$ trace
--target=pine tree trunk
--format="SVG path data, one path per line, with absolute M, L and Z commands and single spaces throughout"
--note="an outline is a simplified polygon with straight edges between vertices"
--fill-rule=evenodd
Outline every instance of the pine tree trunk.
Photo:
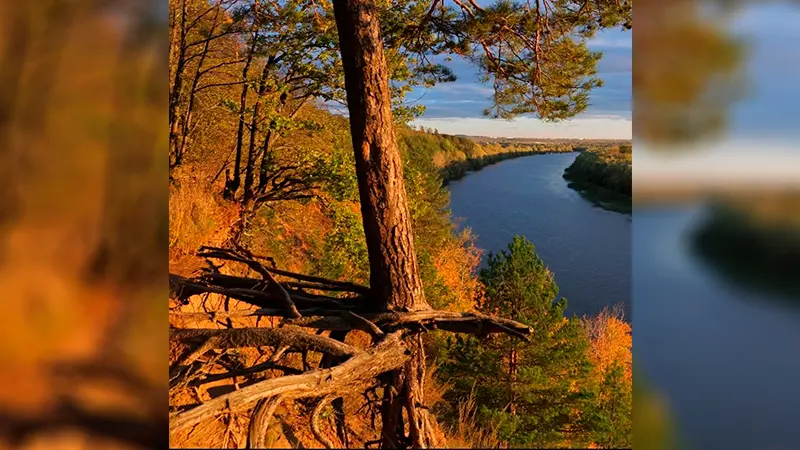
M 403 176 L 401 157 L 397 146 L 391 108 L 388 74 L 381 41 L 377 9 L 372 0 L 338 0 L 333 4 L 340 42 L 357 175 L 363 222 L 370 265 L 370 286 L 385 308 L 392 310 L 420 310 L 429 308 L 424 296 L 414 246 Z
M 397 145 L 391 107 L 388 72 L 382 46 L 377 8 L 373 0 L 338 0 L 333 3 L 343 65 L 362 214 L 370 266 L 370 287 L 376 298 L 378 308 L 392 310 L 422 310 L 430 308 L 425 300 L 415 252 L 402 170 L 402 162 Z M 409 338 L 407 343 L 411 354 L 410 360 L 400 372 L 394 374 L 384 388 L 384 399 L 382 409 L 382 448 L 423 448 L 435 445 L 431 428 L 432 419 L 425 410 L 421 409 L 425 362 L 421 339 L 419 335 Z M 406 409 L 408 419 L 409 436 L 405 436 L 402 411 Z

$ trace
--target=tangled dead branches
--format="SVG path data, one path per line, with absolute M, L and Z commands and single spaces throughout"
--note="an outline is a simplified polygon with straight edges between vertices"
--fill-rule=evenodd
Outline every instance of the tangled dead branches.
M 208 259 L 209 267 L 193 279 L 170 274 L 170 298 L 184 305 L 192 296 L 216 294 L 252 305 L 254 309 L 246 311 L 170 312 L 171 319 L 210 319 L 238 317 L 271 317 L 281 319 L 277 327 L 265 328 L 258 327 L 217 329 L 197 328 L 170 329 L 170 340 L 193 349 L 177 359 L 170 370 L 170 390 L 246 375 L 251 378 L 245 385 L 201 403 L 178 408 L 171 404 L 170 433 L 174 433 L 225 413 L 241 412 L 252 408 L 248 438 L 251 448 L 262 448 L 266 443 L 266 431 L 278 405 L 291 400 L 317 399 L 309 421 L 313 436 L 328 449 L 335 444 L 319 430 L 319 416 L 324 406 L 349 394 L 364 394 L 374 388 L 378 378 L 397 378 L 401 368 L 409 361 L 413 348 L 420 343 L 407 338 L 432 329 L 471 334 L 507 333 L 526 340 L 531 330 L 521 323 L 485 315 L 432 310 L 411 312 L 376 310 L 368 287 L 290 272 L 263 265 L 251 254 L 219 248 L 203 247 L 197 255 Z M 233 367 L 226 373 L 208 374 L 210 365 L 219 364 L 227 349 L 274 348 L 268 361 L 247 367 Z M 418 428 L 430 426 L 427 414 L 418 415 L 420 420 L 410 420 L 408 424 L 410 436 L 406 438 L 403 424 L 384 424 L 382 428 L 392 428 L 398 445 L 422 447 L 424 440 L 410 437 L 420 434 Z M 409 415 L 419 409 L 421 388 L 413 376 L 395 380 L 404 399 L 400 407 L 408 410 Z M 243 264 L 260 275 L 260 279 L 222 274 L 211 259 Z M 362 330 L 372 337 L 372 345 L 364 350 L 345 343 L 343 336 L 353 330 Z M 279 365 L 279 360 L 287 353 L 300 353 L 305 357 L 302 369 Z M 384 389 L 383 399 L 372 400 L 380 408 L 398 404 L 391 399 L 401 395 L 397 389 Z M 314 369 L 305 363 L 308 352 L 321 353 L 327 362 Z M 273 369 L 281 371 L 284 375 L 272 378 L 256 377 L 257 373 Z M 218 356 L 202 361 L 203 355 L 216 351 Z M 328 329 L 339 339 L 321 334 Z M 316 335 L 303 329 L 316 329 Z

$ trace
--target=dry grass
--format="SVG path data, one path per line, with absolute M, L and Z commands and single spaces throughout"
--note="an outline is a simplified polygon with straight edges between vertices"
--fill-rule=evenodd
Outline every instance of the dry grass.
M 235 205 L 223 203 L 212 186 L 193 180 L 186 180 L 177 187 L 171 187 L 169 206 L 170 223 L 169 228 L 169 246 L 171 255 L 178 254 L 192 254 L 202 245 L 220 246 L 229 235 L 229 231 L 238 218 L 238 209 Z
M 479 424 L 476 417 L 477 411 L 477 405 L 473 391 L 469 397 L 458 405 L 458 417 L 457 424 L 446 432 L 446 443 L 448 448 L 502 448 L 502 443 L 498 440 L 496 430 L 483 428 Z

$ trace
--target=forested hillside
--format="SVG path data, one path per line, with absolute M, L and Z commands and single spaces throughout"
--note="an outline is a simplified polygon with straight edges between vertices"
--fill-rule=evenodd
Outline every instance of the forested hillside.
M 250 445 L 361 447 L 381 440 L 382 414 L 376 403 L 396 396 L 381 373 L 380 383 L 338 397 L 329 393 L 291 400 L 277 394 L 229 412 L 209 411 L 218 399 L 235 394 L 240 398 L 260 383 L 286 375 L 313 374 L 369 355 L 391 344 L 399 314 L 355 313 L 370 286 L 372 256 L 368 250 L 351 124 L 347 118 L 327 111 L 332 102 L 344 102 L 344 86 L 330 5 L 314 6 L 301 2 L 279 2 L 270 6 L 223 1 L 171 0 L 172 30 L 170 69 L 170 192 L 171 354 L 170 410 L 176 425 L 170 436 L 172 446 L 224 447 Z M 567 143 L 558 147 L 474 143 L 469 139 L 415 130 L 406 125 L 419 111 L 401 102 L 409 86 L 447 81 L 453 77 L 444 68 L 406 56 L 392 41 L 392 30 L 409 14 L 424 15 L 423 5 L 409 4 L 404 8 L 381 10 L 381 20 L 387 25 L 386 52 L 392 86 L 393 113 L 414 247 L 425 299 L 439 317 L 421 338 L 427 354 L 418 388 L 424 395 L 408 410 L 424 410 L 425 426 L 438 446 L 628 446 L 630 442 L 630 325 L 613 311 L 596 318 L 567 318 L 552 275 L 529 241 L 518 237 L 502 255 L 492 256 L 489 269 L 477 273 L 480 256 L 469 230 L 458 232 L 451 222 L 445 181 L 505 158 L 527 154 L 577 149 Z M 356 321 L 339 340 L 341 328 L 323 326 L 286 346 L 270 329 L 306 333 L 289 320 L 279 329 L 280 318 L 312 321 L 327 308 L 342 308 L 341 317 Z M 277 298 L 276 304 L 297 303 L 279 314 L 262 305 Z M 521 340 L 517 325 L 522 323 L 532 335 L 529 343 Z M 297 350 L 297 342 L 308 342 L 318 346 Z M 510 319 L 502 323 L 486 317 L 496 314 Z M 322 324 L 338 321 L 340 316 L 325 316 Z M 453 338 L 452 329 L 469 331 Z M 253 285 L 254 271 L 264 280 Z M 370 348 L 371 339 L 384 343 Z M 464 327 L 477 321 L 479 329 Z

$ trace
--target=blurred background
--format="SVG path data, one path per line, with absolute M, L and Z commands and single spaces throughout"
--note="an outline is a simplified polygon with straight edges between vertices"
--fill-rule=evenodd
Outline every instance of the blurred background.
M 137 1 L 44 0 L 31 2 L 0 2 L 0 282 L 4 289 L 0 337 L 0 448 L 166 448 L 168 434 L 165 357 L 167 350 L 167 120 L 167 10 L 159 2 Z
M 167 198 L 167 1 L 47 0 L 16 2 L 0 2 L 0 280 L 6 290 L 0 340 L 0 448 L 163 448 L 167 441 L 165 354 L 166 350 Z M 687 0 L 640 0 L 635 9 L 633 82 L 634 88 L 634 272 L 635 448 L 795 449 L 800 433 L 800 273 L 800 149 L 800 110 L 796 106 L 800 68 L 800 7 L 788 2 Z
M 800 91 L 800 6 L 789 2 L 639 1 L 635 8 L 633 85 L 634 95 L 633 344 L 635 375 L 634 448 L 745 449 L 796 449 L 800 431 L 800 287 L 800 112 L 795 105 Z

